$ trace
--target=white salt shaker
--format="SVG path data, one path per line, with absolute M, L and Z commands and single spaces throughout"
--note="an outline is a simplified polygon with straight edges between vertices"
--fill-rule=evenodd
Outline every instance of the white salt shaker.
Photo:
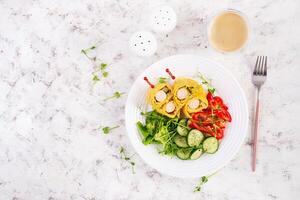
M 150 16 L 150 25 L 153 30 L 158 33 L 168 33 L 172 31 L 176 26 L 177 22 L 177 17 L 175 12 L 173 8 L 169 6 L 165 5 L 163 5 L 155 8 Z

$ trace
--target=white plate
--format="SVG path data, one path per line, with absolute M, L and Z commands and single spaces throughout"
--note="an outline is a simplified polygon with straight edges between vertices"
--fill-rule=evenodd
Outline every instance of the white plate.
M 129 138 L 132 144 L 137 152 L 145 162 L 162 173 L 177 177 L 199 177 L 212 174 L 224 166 L 235 156 L 242 144 L 247 133 L 248 119 L 248 108 L 244 92 L 237 81 L 232 74 L 221 65 L 211 60 L 206 59 L 193 55 L 175 55 L 161 60 L 153 64 L 140 75 L 134 83 L 129 93 L 126 105 L 125 118 L 126 116 L 126 126 Z M 148 108 L 146 101 L 146 97 L 148 86 L 142 78 L 146 76 L 153 81 L 162 76 L 167 77 L 165 70 L 168 67 L 174 75 L 178 77 L 183 76 L 193 78 L 199 71 L 207 77 L 213 80 L 213 85 L 217 90 L 218 95 L 220 95 L 228 106 L 233 120 L 228 125 L 225 130 L 225 136 L 221 143 L 218 151 L 214 154 L 204 154 L 197 160 L 181 160 L 177 158 L 159 154 L 155 145 L 144 145 L 138 132 L 136 126 L 136 121 L 143 121 L 143 118 L 140 114 L 141 111 Z

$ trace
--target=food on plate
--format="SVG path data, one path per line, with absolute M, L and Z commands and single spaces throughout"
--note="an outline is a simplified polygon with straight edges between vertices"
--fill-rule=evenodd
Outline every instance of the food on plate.
M 171 118 L 178 117 L 179 117 L 180 111 L 180 107 L 172 100 L 174 99 L 170 99 L 169 101 L 164 104 L 161 108 L 157 109 L 157 113 L 158 111 L 159 113 Z
M 208 102 L 206 98 L 206 95 L 203 96 L 194 96 L 190 98 L 184 106 L 182 110 L 185 116 L 189 118 L 191 118 L 191 114 L 198 112 L 208 107 Z
M 204 154 L 213 154 L 217 152 L 219 148 L 219 143 L 223 138 L 226 125 L 232 119 L 227 107 L 222 98 L 213 94 L 215 89 L 211 90 L 212 86 L 204 90 L 201 84 L 194 80 L 189 78 L 175 78 L 168 68 L 166 71 L 170 74 L 171 78 L 175 80 L 173 84 L 165 83 L 158 83 L 155 85 L 151 84 L 145 76 L 146 81 L 150 86 L 148 96 L 148 100 L 152 107 L 152 111 L 141 113 L 145 118 L 145 123 L 137 122 L 137 128 L 142 137 L 144 145 L 153 144 L 157 144 L 160 153 L 167 155 L 176 156 L 180 159 L 185 160 L 195 160 L 199 158 Z
M 177 78 L 174 83 L 173 86 L 173 94 L 175 102 L 182 107 L 188 100 L 190 98 L 191 92 L 188 87 L 187 84 L 188 79 L 182 78 Z
M 228 108 L 224 103 L 220 96 L 214 96 L 209 92 L 208 91 L 207 97 L 208 103 L 208 107 L 199 112 L 193 113 L 192 116 L 190 127 L 193 128 L 198 129 L 198 130 L 203 132 L 207 135 L 209 135 L 215 137 L 219 140 L 223 138 L 224 136 L 224 132 L 226 124 L 226 122 L 231 122 L 231 116 L 228 110 Z
M 152 105 L 153 109 L 161 109 L 161 107 L 169 101 L 172 96 L 172 90 L 171 86 L 167 83 L 158 83 L 155 85 L 151 84 L 146 76 L 144 79 L 150 86 L 147 96 L 148 102 Z

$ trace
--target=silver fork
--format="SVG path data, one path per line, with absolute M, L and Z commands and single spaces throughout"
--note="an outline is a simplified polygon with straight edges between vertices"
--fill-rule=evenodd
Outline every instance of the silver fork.
M 266 80 L 267 76 L 267 57 L 265 56 L 258 56 L 256 62 L 252 77 L 252 82 L 257 89 L 256 106 L 255 114 L 254 129 L 253 137 L 252 142 L 252 171 L 255 171 L 256 167 L 256 163 L 257 145 L 258 125 L 259 107 L 259 99 L 261 86 L 263 85 Z

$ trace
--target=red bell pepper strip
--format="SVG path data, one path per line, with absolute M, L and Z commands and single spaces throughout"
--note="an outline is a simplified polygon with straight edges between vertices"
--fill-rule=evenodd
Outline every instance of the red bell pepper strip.
M 191 124 L 191 126 L 197 129 L 202 132 L 209 134 L 212 134 L 213 132 L 212 128 L 209 126 L 201 126 L 197 124 L 197 123 L 193 121 Z
M 216 110 L 215 113 L 216 116 L 226 121 L 231 122 L 232 120 L 230 113 L 226 110 Z
M 192 120 L 193 119 L 197 121 L 200 120 L 198 119 L 205 120 L 208 116 L 208 114 L 203 112 L 196 112 L 198 113 L 194 113 L 192 116 Z
M 216 139 L 218 139 L 219 140 L 223 138 L 224 136 L 224 129 L 217 129 L 216 132 L 216 137 L 215 135 Z

